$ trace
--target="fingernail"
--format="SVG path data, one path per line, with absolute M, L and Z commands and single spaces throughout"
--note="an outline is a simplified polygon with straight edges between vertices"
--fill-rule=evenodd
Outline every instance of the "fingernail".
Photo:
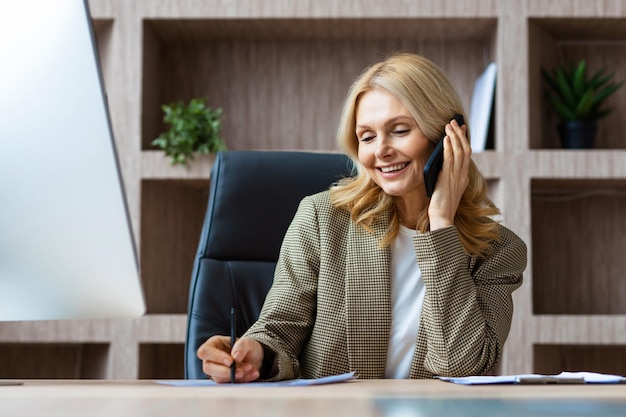
M 239 361 L 241 358 L 241 352 L 239 351 L 237 351 L 232 354 L 233 358 L 235 361 Z
M 227 358 L 228 359 L 224 359 L 223 364 L 228 367 L 230 367 L 232 363 L 232 361 L 231 360 Z

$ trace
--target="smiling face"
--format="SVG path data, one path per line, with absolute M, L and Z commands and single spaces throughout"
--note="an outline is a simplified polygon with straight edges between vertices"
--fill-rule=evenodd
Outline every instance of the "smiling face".
M 374 182 L 387 194 L 402 198 L 405 208 L 416 210 L 424 208 L 427 202 L 423 176 L 423 168 L 435 145 L 424 135 L 407 109 L 394 95 L 382 88 L 375 88 L 361 95 L 356 112 L 356 134 L 358 141 L 358 159 Z

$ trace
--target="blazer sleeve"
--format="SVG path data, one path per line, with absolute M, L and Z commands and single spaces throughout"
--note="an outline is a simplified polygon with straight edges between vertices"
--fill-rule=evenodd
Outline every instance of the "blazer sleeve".
M 479 375 L 489 372 L 498 361 L 510 328 L 513 311 L 512 292 L 521 285 L 523 272 L 527 262 L 527 248 L 523 241 L 507 228 L 501 226 L 501 239 L 492 244 L 492 253 L 485 259 L 470 257 L 465 253 L 455 226 L 416 235 L 415 242 L 418 261 L 426 287 L 421 323 L 426 343 L 424 367 L 434 375 L 451 376 Z
M 258 319 L 244 335 L 258 341 L 274 354 L 274 360 L 271 366 L 272 371 L 266 380 L 281 380 L 298 378 L 300 373 L 298 359 L 305 342 L 309 338 L 315 320 L 320 251 L 316 209 L 311 199 L 307 196 L 301 202 L 284 238 L 276 268 L 272 286 L 269 291 Z

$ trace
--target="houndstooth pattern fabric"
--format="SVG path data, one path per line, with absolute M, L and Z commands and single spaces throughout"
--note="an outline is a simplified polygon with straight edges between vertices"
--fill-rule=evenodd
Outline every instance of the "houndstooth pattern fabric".
M 276 353 L 274 366 L 279 372 L 271 379 L 314 378 L 354 371 L 361 378 L 383 378 L 391 323 L 390 248 L 379 248 L 379 243 L 388 225 L 390 215 L 383 216 L 374 225 L 372 234 L 355 225 L 344 210 L 333 208 L 327 191 L 303 199 L 284 239 L 276 269 L 273 285 L 267 296 L 258 321 L 244 335 L 254 338 Z M 416 347 L 410 374 L 410 378 L 430 378 L 434 375 L 449 376 L 479 375 L 488 372 L 497 363 L 510 328 L 513 307 L 511 293 L 520 286 L 527 259 L 526 244 L 512 232 L 501 225 L 501 240 L 492 244 L 494 250 L 490 257 L 483 259 L 466 255 L 454 226 L 414 236 L 416 259 L 422 272 L 426 290 Z

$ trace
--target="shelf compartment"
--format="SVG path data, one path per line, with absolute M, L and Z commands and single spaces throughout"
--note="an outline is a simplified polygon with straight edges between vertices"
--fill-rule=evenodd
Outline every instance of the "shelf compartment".
M 626 180 L 592 179 L 569 180 L 563 179 L 533 179 L 531 183 L 532 249 L 532 275 L 533 309 L 535 314 L 626 314 L 626 256 L 626 216 Z
M 594 372 L 618 375 L 626 375 L 626 346 L 620 345 L 565 345 L 537 344 L 533 346 L 534 363 L 533 372 L 543 374 L 557 374 L 563 371 L 574 372 Z
M 109 360 L 109 345 L 105 343 L 87 344 L 43 343 L 0 343 L 0 377 L 10 379 L 97 379 L 106 378 Z
M 162 123 L 161 104 L 201 96 L 207 97 L 208 106 L 223 108 L 222 133 L 229 149 L 289 149 L 336 150 L 335 134 L 343 100 L 352 81 L 367 66 L 396 51 L 413 51 L 428 57 L 444 69 L 455 84 L 468 111 L 475 79 L 496 56 L 497 18 L 400 19 L 373 18 L 364 19 L 146 19 L 143 24 L 142 149 L 152 150 L 151 141 L 167 128 Z
M 530 142 L 529 147 L 533 149 L 561 147 L 556 128 L 559 121 L 548 103 L 545 93 L 546 87 L 540 72 L 541 66 L 549 70 L 559 65 L 577 63 L 582 59 L 586 60 L 589 75 L 600 69 L 606 69 L 607 73 L 614 72 L 616 81 L 626 79 L 626 18 L 533 18 L 528 20 L 529 46 L 529 94 Z M 622 87 L 619 91 L 607 99 L 604 108 L 615 108 L 613 112 L 599 121 L 595 145 L 595 149 L 626 149 L 626 128 L 622 122 L 621 115 L 626 109 L 626 88 Z
M 110 66 L 111 66 L 110 51 L 110 45 L 114 19 L 93 19 L 93 27 L 96 39 L 100 64 L 106 84 L 108 84 L 107 80 L 111 73 Z
M 184 379 L 184 344 L 168 343 L 145 343 L 140 345 L 139 350 L 139 379 Z
M 494 217 L 494 220 L 501 221 L 503 220 L 504 212 L 504 204 L 502 184 L 499 179 L 494 179 L 486 178 L 487 186 L 487 197 L 502 211 L 499 215 Z
M 142 184 L 141 199 L 141 262 L 142 278 L 148 314 L 185 314 L 187 310 L 190 277 L 208 202 L 209 180 L 143 180 Z

